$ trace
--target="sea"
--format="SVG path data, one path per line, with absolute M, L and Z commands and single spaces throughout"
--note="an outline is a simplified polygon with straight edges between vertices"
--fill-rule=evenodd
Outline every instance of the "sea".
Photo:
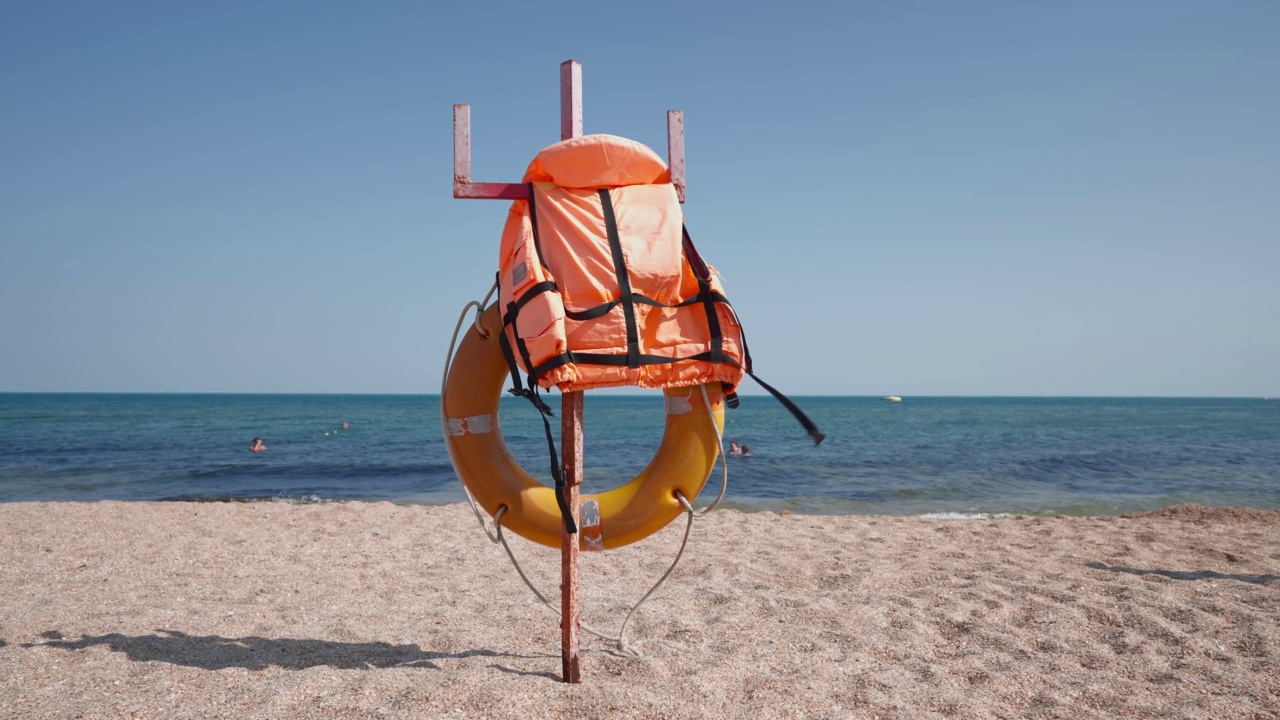
M 1280 509 L 1280 401 L 1260 398 L 903 397 L 899 403 L 876 397 L 793 397 L 827 436 L 817 447 L 787 411 L 770 396 L 744 396 L 739 408 L 727 411 L 726 437 L 751 447 L 751 457 L 727 457 L 728 487 L 723 507 L 805 513 L 919 515 L 956 518 L 1013 515 L 1110 515 L 1188 503 Z M 0 394 L 0 502 L 96 500 L 453 503 L 465 500 L 444 444 L 438 395 Z M 631 395 L 587 393 L 584 413 L 585 461 L 584 492 L 600 492 L 625 483 L 647 464 L 657 447 L 665 418 L 661 393 Z M 498 419 L 513 456 L 534 476 L 549 482 L 549 462 L 542 422 L 530 404 L 515 397 L 502 400 Z M 714 498 L 722 478 L 718 467 L 699 499 L 704 504 Z M 256 454 L 247 450 L 255 436 L 269 448 Z

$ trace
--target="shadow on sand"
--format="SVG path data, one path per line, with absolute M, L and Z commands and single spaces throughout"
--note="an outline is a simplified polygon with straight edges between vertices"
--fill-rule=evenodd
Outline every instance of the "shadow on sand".
M 372 669 L 401 667 L 443 669 L 434 661 L 475 657 L 534 658 L 482 649 L 451 653 L 425 651 L 413 644 L 353 643 L 306 639 L 251 637 L 192 636 L 175 630 L 155 630 L 156 634 L 132 636 L 117 633 L 69 639 L 56 630 L 42 633 L 46 640 L 39 643 L 23 643 L 24 648 L 48 647 L 71 650 L 102 646 L 124 653 L 133 661 L 157 661 L 212 670 L 234 667 L 259 670 L 274 666 L 296 670 L 319 666 L 330 666 L 341 669 Z
M 1137 575 L 1157 575 L 1176 580 L 1234 580 L 1254 584 L 1263 585 L 1273 582 L 1280 581 L 1280 575 L 1270 574 L 1261 575 L 1241 574 L 1230 574 L 1207 570 L 1195 571 L 1183 571 L 1152 569 L 1144 569 L 1121 566 L 1114 566 L 1099 562 L 1086 563 L 1086 567 L 1113 572 Z

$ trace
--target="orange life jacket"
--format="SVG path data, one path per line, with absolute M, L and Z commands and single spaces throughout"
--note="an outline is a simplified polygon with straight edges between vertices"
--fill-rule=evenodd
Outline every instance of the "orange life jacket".
M 499 298 L 507 344 L 514 360 L 533 384 L 566 392 L 629 385 L 655 389 L 721 382 L 730 394 L 743 378 L 746 360 L 741 327 L 712 268 L 703 263 L 683 226 L 680 206 L 666 165 L 652 150 L 637 142 L 610 135 L 588 135 L 550 145 L 535 157 L 523 179 L 530 187 L 530 199 L 514 201 L 503 232 L 500 253 Z
M 548 146 L 533 159 L 524 176 L 531 198 L 513 202 L 502 235 L 498 281 L 503 330 L 499 338 L 511 372 L 514 393 L 528 397 L 545 415 L 550 411 L 537 396 L 537 388 L 556 387 L 564 392 L 629 385 L 663 389 L 721 382 L 729 408 L 738 406 L 736 388 L 747 373 L 791 411 L 817 443 L 825 437 L 794 403 L 754 375 L 742 328 L 713 269 L 702 260 L 689 237 L 667 166 L 657 154 L 638 142 L 610 135 L 586 135 Z M 528 376 L 527 387 L 521 387 L 520 369 Z

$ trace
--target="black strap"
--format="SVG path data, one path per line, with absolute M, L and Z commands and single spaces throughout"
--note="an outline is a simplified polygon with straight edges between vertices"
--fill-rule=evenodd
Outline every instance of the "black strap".
M 499 343 L 502 351 L 507 362 L 509 371 L 511 376 L 512 387 L 509 391 L 513 394 L 520 394 L 523 388 L 521 382 L 519 368 L 517 364 L 509 341 L 506 334 L 506 328 L 504 327 L 499 334 Z
M 517 320 L 520 309 L 539 294 L 547 292 L 558 292 L 557 285 L 549 280 L 531 286 L 517 301 L 508 304 L 507 311 L 502 318 L 503 325 L 501 339 L 501 344 L 511 372 L 513 381 L 512 394 L 524 395 L 519 378 L 518 367 L 505 332 L 509 326 L 516 339 L 528 373 L 528 388 L 532 389 L 541 374 L 552 368 L 546 368 L 539 372 L 533 372 L 531 367 L 532 363 L 526 344 L 518 334 Z
M 541 413 L 549 455 L 551 472 L 554 483 L 556 500 L 560 509 L 566 532 L 571 535 L 577 533 L 577 529 L 572 511 L 569 506 L 566 491 L 566 482 L 561 471 L 560 456 L 556 447 L 548 416 L 552 414 L 538 395 L 536 384 L 530 393 L 536 401 L 535 405 L 548 409 Z
M 687 226 L 682 225 L 682 247 L 686 257 L 689 261 L 696 277 L 701 281 L 706 281 L 709 283 L 711 279 L 711 272 L 709 267 L 701 257 L 693 245 L 690 235 L 687 230 Z
M 577 361 L 577 355 L 570 351 L 554 356 L 543 363 L 531 369 L 528 374 L 530 378 L 531 383 L 535 382 L 544 374 L 552 370 Z
M 578 364 L 636 368 L 642 366 L 674 363 L 684 361 L 710 361 L 711 355 L 708 351 L 689 356 L 674 357 L 637 353 L 634 357 L 629 354 L 612 354 L 581 352 L 567 352 L 557 355 L 533 369 L 533 375 L 537 377 L 555 368 L 571 363 Z M 726 357 L 725 361 L 737 365 L 732 359 Z
M 507 307 L 507 311 L 503 317 L 510 318 L 509 325 L 511 328 L 514 339 L 525 368 L 532 368 L 532 362 L 527 345 L 519 333 L 517 319 L 518 313 L 514 302 L 510 302 Z M 533 382 L 529 382 L 530 390 L 533 386 Z M 504 338 L 505 334 L 506 325 L 504 325 Z
M 711 352 L 704 352 L 687 356 L 675 357 L 641 353 L 637 353 L 634 358 L 629 354 L 613 354 L 578 352 L 572 354 L 573 361 L 577 364 L 636 367 L 661 364 L 667 364 L 685 361 L 711 361 Z M 728 357 L 725 361 L 737 365 Z
M 739 335 L 743 358 L 743 367 L 746 373 L 751 374 L 753 371 L 753 364 L 748 345 L 746 334 L 741 322 L 739 320 Z M 726 385 L 725 392 L 726 404 L 731 408 L 736 409 L 741 403 L 735 388 L 731 388 Z M 736 313 L 730 305 L 730 311 L 735 312 L 735 320 L 738 320 Z
M 746 334 L 739 321 L 739 329 L 743 358 L 741 366 L 747 374 L 786 407 L 814 441 L 815 445 L 820 445 L 825 436 L 800 408 L 790 399 L 754 374 L 752 361 L 747 342 Z M 740 402 L 736 392 L 726 386 L 725 390 L 726 404 L 732 408 L 738 407 Z M 687 247 L 692 250 L 692 245 L 686 232 Z M 705 264 L 698 257 L 697 262 L 705 268 Z
M 550 407 L 545 404 L 538 395 L 522 385 L 519 368 L 516 362 L 511 346 L 504 329 L 499 336 L 499 343 L 508 365 L 512 380 L 512 387 L 507 391 L 511 394 L 528 399 L 541 414 L 548 415 L 555 415 Z M 530 381 L 529 386 L 537 387 Z
M 817 427 L 797 405 L 779 391 L 749 371 L 749 375 L 760 385 L 769 392 L 790 411 L 793 416 L 805 429 L 816 445 L 820 445 L 825 438 L 825 434 L 821 433 Z
M 513 394 L 527 398 L 538 411 L 543 422 L 548 449 L 550 470 L 554 483 L 557 503 L 561 511 L 566 530 L 570 534 L 575 534 L 577 530 L 565 493 L 566 484 L 561 471 L 561 464 L 548 417 L 554 415 L 553 411 L 542 399 L 537 391 L 538 387 L 534 381 L 534 376 L 530 375 L 529 388 L 522 388 L 519 377 L 519 371 L 504 327 L 499 336 L 499 342 L 512 374 L 513 387 L 508 391 Z
M 529 210 L 534 247 L 539 263 L 544 271 L 545 275 L 550 276 L 550 272 L 546 264 L 542 251 L 538 229 L 535 186 L 533 182 L 528 182 L 529 202 Z
M 514 324 L 516 313 L 537 296 L 540 294 L 548 292 L 558 292 L 558 288 L 555 282 L 551 281 L 543 281 L 532 286 L 519 298 L 513 303 L 508 303 L 508 312 L 503 315 L 502 322 L 504 326 Z
M 621 245 L 615 214 L 610 194 L 608 188 L 602 188 L 597 192 L 600 198 L 616 276 L 620 291 L 620 300 L 623 307 L 626 326 L 628 367 L 638 367 L 639 345 L 638 330 L 632 298 L 632 290 Z
M 510 392 L 528 399 L 538 411 L 543 422 L 548 449 L 550 470 L 555 486 L 555 493 L 565 527 L 569 535 L 577 532 L 573 516 L 569 508 L 565 491 L 566 485 L 562 475 L 559 456 L 548 418 L 554 414 L 551 408 L 543 401 L 538 393 L 538 387 L 532 374 L 528 376 L 527 388 L 520 387 L 519 373 L 507 335 L 507 325 L 503 325 L 500 335 L 500 345 L 507 360 L 512 376 L 513 385 Z M 516 320 L 519 311 L 515 302 L 508 304 L 507 315 L 510 319 L 510 327 L 526 368 L 532 365 L 526 344 L 519 335 Z
M 522 390 L 519 368 L 515 359 L 514 354 L 507 336 L 507 323 L 504 318 L 503 326 L 500 330 L 499 335 L 499 345 L 507 362 L 512 384 L 512 388 L 508 391 L 514 394 L 520 394 Z M 501 286 L 501 272 L 496 274 L 497 283 Z M 514 327 L 512 332 L 515 332 Z
M 569 363 L 620 367 L 621 366 L 635 367 L 632 362 L 637 362 L 641 365 L 649 365 L 687 361 L 704 361 L 711 362 L 711 351 L 683 357 L 671 357 L 643 354 L 633 359 L 627 355 L 617 355 L 577 352 L 560 354 L 544 365 L 552 365 L 556 367 Z M 781 403 L 804 428 L 818 446 L 826 437 L 811 419 L 789 398 L 747 369 L 747 374 Z M 730 357 L 726 356 L 723 362 L 743 367 Z M 540 366 L 534 372 L 546 372 Z M 737 407 L 736 401 L 730 407 Z
M 580 322 L 596 319 L 607 314 L 622 302 L 621 298 L 594 307 L 584 311 L 572 311 L 566 308 L 565 313 L 566 318 Z
M 699 285 L 699 295 L 702 301 L 707 319 L 709 333 L 711 340 L 711 362 L 723 362 L 729 359 L 723 352 L 723 338 L 722 331 L 712 295 L 711 286 L 711 275 L 709 267 L 702 259 L 693 244 L 686 226 L 682 225 L 682 245 L 685 256 L 693 269 Z
M 594 319 L 604 316 L 624 301 L 622 297 L 617 299 L 582 311 L 572 311 L 566 308 L 565 312 L 566 318 L 580 322 Z M 633 293 L 630 297 L 631 302 L 655 307 L 668 308 L 677 308 L 684 307 L 704 301 L 702 291 L 678 303 L 670 304 L 661 302 L 639 293 Z M 728 299 L 721 293 L 710 291 L 711 299 L 717 302 L 729 303 Z

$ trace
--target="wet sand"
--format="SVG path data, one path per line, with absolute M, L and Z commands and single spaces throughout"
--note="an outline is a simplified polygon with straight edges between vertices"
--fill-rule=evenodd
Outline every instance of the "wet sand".
M 0 718 L 943 718 L 1280 718 L 1280 511 L 1181 507 L 1133 517 L 952 520 L 864 516 L 814 516 L 718 511 L 696 522 L 685 558 L 666 585 L 635 614 L 627 635 L 641 657 L 628 657 L 609 643 L 583 634 L 582 684 L 561 684 L 558 619 L 534 598 L 464 505 L 101 502 L 0 504 Z M 681 519 L 654 538 L 622 550 L 583 556 L 583 621 L 615 632 L 627 609 L 668 566 L 684 531 Z M 559 552 L 515 540 L 512 544 L 529 572 L 554 599 L 559 580 Z

